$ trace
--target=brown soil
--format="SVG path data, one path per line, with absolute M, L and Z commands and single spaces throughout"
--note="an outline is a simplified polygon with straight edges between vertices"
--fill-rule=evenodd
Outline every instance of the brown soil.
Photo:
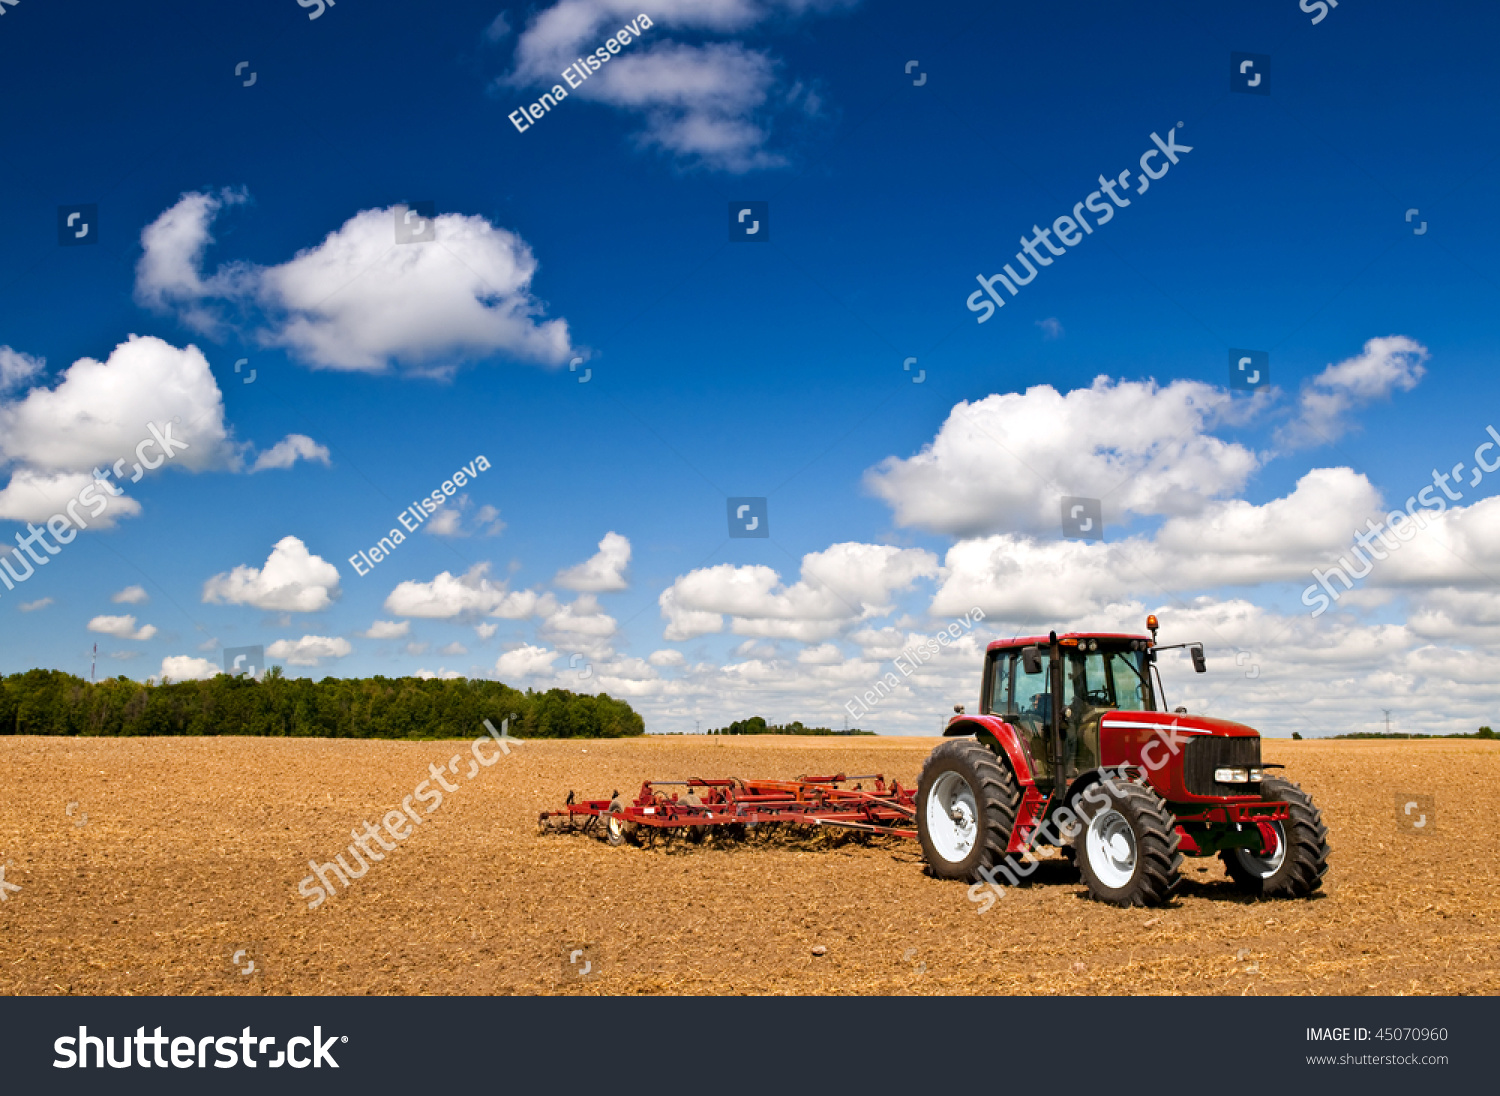
M 466 780 L 467 743 L 251 739 L 65 739 L 0 736 L 0 861 L 14 890 L 0 906 L 0 994 L 982 993 L 1317 994 L 1500 993 L 1499 744 L 1476 742 L 1267 742 L 1266 753 L 1316 797 L 1335 849 L 1323 895 L 1311 901 L 1245 901 L 1232 891 L 1217 860 L 1188 860 L 1182 896 L 1167 910 L 1121 910 L 1092 903 L 1059 862 L 979 916 L 963 885 L 928 878 L 914 840 L 644 849 L 537 833 L 536 815 L 577 789 L 581 798 L 635 791 L 643 778 L 878 771 L 912 783 L 935 739 L 650 739 L 604 742 L 530 741 Z M 349 845 L 349 828 L 380 819 L 428 776 L 427 766 L 463 752 L 455 793 L 401 846 L 317 910 L 296 892 L 311 856 L 325 862 Z M 1437 796 L 1425 836 L 1398 831 L 1396 793 Z

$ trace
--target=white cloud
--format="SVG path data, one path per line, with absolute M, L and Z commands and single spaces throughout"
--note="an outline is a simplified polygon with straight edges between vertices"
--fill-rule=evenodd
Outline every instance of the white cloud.
M 1204 432 L 1229 403 L 1229 393 L 1195 381 L 1177 381 L 1167 386 L 1098 377 L 1091 387 L 1061 394 L 1048 384 L 956 405 L 932 442 L 913 458 L 888 458 L 865 475 L 868 487 L 892 506 L 896 523 L 963 537 L 991 532 L 1058 530 L 1063 495 L 1103 499 L 1107 525 L 1126 513 L 1149 515 L 1189 514 L 1202 510 L 1212 499 L 1239 489 L 1259 464 L 1252 451 Z
M 487 640 L 493 637 L 498 631 L 499 625 L 492 622 L 485 622 L 476 625 L 475 630 L 478 636 L 482 640 Z
M 460 510 L 455 507 L 443 507 L 429 517 L 423 527 L 425 532 L 432 535 L 453 537 L 463 535 L 460 527 L 461 515 Z
M 132 335 L 102 362 L 84 357 L 68 368 L 53 388 L 36 388 L 14 402 L 0 401 L 0 462 L 48 472 L 83 472 L 120 465 L 115 477 L 130 480 L 137 447 L 154 437 L 148 427 L 153 423 L 189 447 L 175 451 L 169 465 L 197 471 L 235 467 L 238 459 L 224 419 L 222 398 L 205 356 L 193 345 L 181 350 L 157 338 Z M 161 459 L 159 442 L 145 449 L 147 459 Z
M 101 615 L 89 620 L 87 627 L 89 631 L 112 636 L 116 638 L 140 641 L 150 640 L 157 632 L 156 626 L 146 625 L 137 629 L 134 615 L 114 616 Z
M 445 571 L 440 573 L 430 582 L 402 581 L 385 600 L 385 611 L 402 616 L 436 619 L 447 619 L 466 614 L 484 614 L 510 619 L 523 619 L 555 610 L 556 600 L 549 594 L 539 595 L 531 590 L 510 591 L 506 583 L 493 581 L 488 576 L 491 564 L 482 561 L 460 577 Z
M 19 611 L 23 613 L 28 613 L 38 611 L 46 608 L 54 604 L 54 599 L 50 597 L 45 597 L 29 603 L 23 603 L 18 606 Z
M 1368 340 L 1359 355 L 1331 365 L 1304 385 L 1300 394 L 1298 416 L 1277 433 L 1277 442 L 1288 449 L 1321 445 L 1335 441 L 1351 428 L 1350 417 L 1354 412 L 1378 400 L 1387 399 L 1396 391 L 1411 391 L 1426 372 L 1422 364 L 1430 355 L 1424 346 L 1409 338 L 1394 335 Z
M 1042 330 L 1045 339 L 1054 340 L 1062 338 L 1065 332 L 1060 322 L 1055 318 L 1050 317 L 1042 320 L 1035 321 L 1035 325 Z
M 283 639 L 275 642 L 265 649 L 270 658 L 284 659 L 289 665 L 304 666 L 317 666 L 321 660 L 346 657 L 352 650 L 352 645 L 344 638 L 307 635 L 295 641 Z
M 208 299 L 231 295 L 247 271 L 242 267 L 229 267 L 205 281 L 199 271 L 205 251 L 214 241 L 208 229 L 223 206 L 245 203 L 247 192 L 226 188 L 216 193 L 184 193 L 177 203 L 144 229 L 141 236 L 143 253 L 137 264 L 135 298 L 141 306 L 163 313 L 176 309 L 184 325 L 203 334 L 217 334 L 224 326 L 224 321 L 212 308 Z
M 265 345 L 285 348 L 305 364 L 318 368 L 379 372 L 396 366 L 430 374 L 446 374 L 466 359 L 498 354 L 556 366 L 575 353 L 563 319 L 542 320 L 543 306 L 529 288 L 539 265 L 526 241 L 480 217 L 451 213 L 434 218 L 436 239 L 427 243 L 395 243 L 396 208 L 361 210 L 323 240 L 283 264 L 267 267 L 235 263 L 206 278 L 198 272 L 212 222 L 224 202 L 207 194 L 187 194 L 143 233 L 144 255 L 138 268 L 137 295 L 155 306 L 176 308 L 184 321 L 206 330 L 218 325 L 211 308 L 215 299 L 260 312 L 256 337 Z
M 723 615 L 732 616 L 732 631 L 742 635 L 815 641 L 832 637 L 847 623 L 891 611 L 890 597 L 921 579 L 938 575 L 937 557 L 924 550 L 845 542 L 803 557 L 800 580 L 791 586 L 784 586 L 772 567 L 723 564 L 682 575 L 658 597 L 667 626 L 664 637 L 673 642 L 723 630 Z
M 407 636 L 410 630 L 409 620 L 400 622 L 375 620 L 366 632 L 357 633 L 363 638 L 374 639 L 378 640 L 399 638 Z
M 549 675 L 552 671 L 552 664 L 559 656 L 559 652 L 531 645 L 525 645 L 501 655 L 497 660 L 495 667 L 497 677 L 502 680 L 523 678 Z
M 289 469 L 300 459 L 329 466 L 331 462 L 329 450 L 306 435 L 289 434 L 280 442 L 258 456 L 249 470 L 255 472 L 271 469 Z
M 257 570 L 247 565 L 236 566 L 231 572 L 215 575 L 204 584 L 203 602 L 247 605 L 266 610 L 293 612 L 315 612 L 328 608 L 339 593 L 339 574 L 335 566 L 310 552 L 299 538 L 289 535 L 276 543 L 263 568 Z
M 689 44 L 667 36 L 687 33 L 740 34 L 772 19 L 853 6 L 840 2 L 822 3 L 799 0 L 664 0 L 649 15 L 653 25 L 570 94 L 634 114 L 644 123 L 637 140 L 690 163 L 734 173 L 781 166 L 786 158 L 767 147 L 774 119 L 789 115 L 816 116 L 820 110 L 818 96 L 800 83 L 778 87 L 780 62 L 766 51 L 753 49 L 735 41 Z M 518 39 L 514 71 L 501 83 L 508 88 L 548 90 L 560 81 L 559 72 L 639 15 L 638 6 L 619 0 L 562 0 L 534 17 Z
M 649 657 L 649 662 L 652 666 L 661 667 L 678 667 L 684 665 L 687 660 L 681 651 L 674 649 L 661 649 L 652 653 Z
M 414 641 L 406 644 L 404 649 L 407 654 L 415 656 L 419 656 L 426 653 L 430 645 L 426 642 L 418 642 Z
M 15 350 L 8 346 L 0 345 L 0 394 L 19 387 L 40 375 L 45 367 L 45 359 L 29 355 Z
M 43 523 L 57 515 L 68 515 L 67 505 L 77 502 L 73 510 L 83 528 L 105 529 L 113 527 L 120 518 L 138 516 L 142 511 L 141 504 L 123 494 L 111 495 L 112 481 L 96 480 L 91 473 L 47 473 L 17 468 L 4 490 L 0 488 L 0 518 L 21 522 Z
M 465 675 L 457 671 L 450 671 L 441 668 L 437 673 L 424 669 L 417 670 L 414 676 L 424 680 L 454 680 L 463 679 Z
M 175 682 L 194 680 L 210 680 L 222 671 L 212 661 L 190 656 L 169 656 L 164 659 L 157 679 L 164 682 L 169 680 Z
M 609 642 L 618 630 L 617 621 L 602 610 L 593 594 L 582 594 L 572 603 L 558 608 L 546 617 L 541 628 L 542 634 L 554 643 L 573 652 L 605 657 L 613 652 Z
M 506 529 L 506 523 L 500 519 L 500 511 L 495 507 L 489 504 L 480 507 L 475 519 L 481 533 L 487 536 L 498 536 Z
M 439 654 L 451 657 L 467 654 L 468 650 L 460 642 L 454 641 L 439 649 Z
M 149 600 L 149 596 L 143 587 L 139 585 L 131 585 L 117 592 L 111 596 L 111 601 L 122 604 L 143 604 Z
M 612 531 L 607 533 L 599 543 L 597 553 L 585 562 L 560 571 L 554 579 L 555 585 L 581 592 L 608 592 L 621 591 L 628 588 L 625 570 L 631 559 L 631 543 L 626 537 Z

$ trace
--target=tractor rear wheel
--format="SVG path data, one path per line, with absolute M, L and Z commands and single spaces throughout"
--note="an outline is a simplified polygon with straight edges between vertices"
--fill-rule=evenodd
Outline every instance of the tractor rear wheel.
M 1266 777 L 1261 784 L 1262 797 L 1268 801 L 1289 803 L 1291 816 L 1287 822 L 1272 822 L 1267 827 L 1276 837 L 1277 847 L 1257 853 L 1244 849 L 1226 849 L 1219 854 L 1231 879 L 1239 890 L 1257 897 L 1306 898 L 1320 888 L 1330 852 L 1327 840 L 1327 830 L 1311 797 L 1296 784 L 1277 777 Z
M 972 738 L 957 738 L 939 745 L 925 761 L 918 783 L 916 809 L 918 834 L 928 866 L 938 878 L 982 881 L 981 871 L 994 869 L 1005 860 L 1020 797 L 1014 776 L 986 745 Z
M 1180 882 L 1179 869 L 1182 861 L 1175 819 L 1157 793 L 1140 784 L 1107 782 L 1103 786 L 1107 802 L 1097 806 L 1092 798 L 1087 808 L 1086 825 L 1075 844 L 1077 864 L 1092 899 L 1123 907 L 1165 905 Z

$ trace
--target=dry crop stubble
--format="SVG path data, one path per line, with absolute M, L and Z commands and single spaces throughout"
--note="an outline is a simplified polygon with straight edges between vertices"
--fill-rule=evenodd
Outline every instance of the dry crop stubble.
M 1234 895 L 1217 860 L 1188 860 L 1181 898 L 1165 910 L 1120 910 L 1089 902 L 1064 863 L 1046 864 L 981 917 L 961 886 L 927 877 L 915 841 L 822 841 L 647 849 L 537 832 L 536 815 L 567 796 L 634 795 L 643 778 L 872 773 L 912 784 L 935 738 L 654 738 L 608 741 L 526 741 L 446 797 L 441 809 L 366 875 L 313 911 L 296 891 L 311 857 L 325 862 L 349 843 L 349 829 L 380 818 L 465 743 L 235 738 L 77 739 L 1 736 L 0 862 L 20 889 L 0 907 L 0 992 L 13 994 L 808 993 L 1494 994 L 1500 991 L 1500 837 L 1489 823 L 1500 806 L 1500 743 L 1266 741 L 1265 755 L 1316 796 L 1335 848 L 1324 896 L 1305 902 L 1248 902 Z M 1437 794 L 1435 834 L 1417 837 L 1397 832 L 1394 792 Z M 241 982 L 226 971 L 230 950 L 248 941 L 258 950 L 256 974 Z M 566 977 L 567 950 L 588 943 L 595 967 L 589 980 Z

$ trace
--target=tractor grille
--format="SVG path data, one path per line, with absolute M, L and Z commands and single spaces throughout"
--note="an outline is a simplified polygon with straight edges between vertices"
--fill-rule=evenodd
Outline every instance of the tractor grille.
M 1215 782 L 1213 776 L 1215 769 L 1223 767 L 1258 767 L 1261 760 L 1261 742 L 1259 737 L 1202 736 L 1194 738 L 1183 747 L 1185 787 L 1191 794 L 1205 796 L 1234 796 L 1259 795 L 1260 789 L 1258 784 L 1227 784 Z

